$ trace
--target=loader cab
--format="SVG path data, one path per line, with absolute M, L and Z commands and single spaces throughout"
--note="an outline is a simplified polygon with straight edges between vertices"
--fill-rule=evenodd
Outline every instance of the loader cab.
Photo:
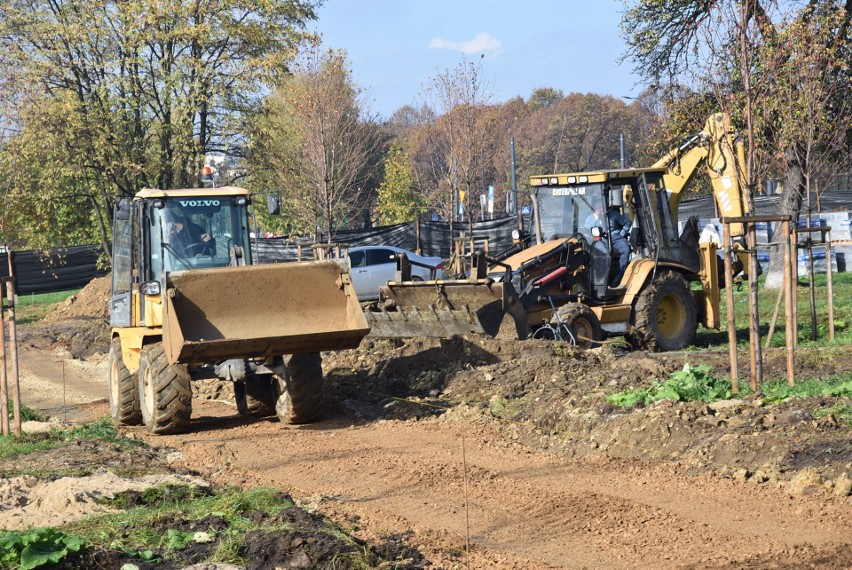
M 132 199 L 122 199 L 116 205 L 114 213 L 113 240 L 113 279 L 110 306 L 110 319 L 112 327 L 145 326 L 159 326 L 158 318 L 146 311 L 146 304 L 155 301 L 165 288 L 166 275 L 171 272 L 251 264 L 251 257 L 247 210 L 249 203 L 248 190 L 227 187 L 219 189 L 194 189 L 165 191 L 149 189 L 141 191 Z

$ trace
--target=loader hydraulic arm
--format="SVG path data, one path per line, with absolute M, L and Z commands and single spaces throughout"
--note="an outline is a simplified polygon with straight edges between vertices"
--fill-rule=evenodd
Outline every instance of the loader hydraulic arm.
M 717 207 L 722 217 L 741 217 L 748 213 L 747 203 L 744 198 L 743 186 L 745 157 L 743 144 L 732 127 L 729 116 L 724 113 L 717 113 L 709 117 L 702 131 L 692 136 L 676 149 L 670 151 L 652 166 L 668 168 L 663 180 L 670 195 L 669 202 L 673 217 L 677 220 L 677 213 L 682 191 L 699 170 L 705 170 L 710 178 Z M 731 224 L 731 237 L 739 237 L 745 234 L 742 224 Z

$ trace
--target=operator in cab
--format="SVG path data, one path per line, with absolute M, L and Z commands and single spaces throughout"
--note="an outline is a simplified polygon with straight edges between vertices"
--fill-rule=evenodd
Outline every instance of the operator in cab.
M 197 255 L 205 251 L 215 251 L 215 240 L 199 225 L 190 220 L 186 215 L 176 209 L 167 209 L 165 213 L 166 231 L 167 242 L 175 248 L 181 255 L 192 256 Z
M 611 286 L 618 286 L 623 276 L 629 262 L 631 248 L 628 240 L 632 224 L 630 218 L 621 213 L 617 207 L 611 205 L 605 212 L 607 224 L 603 222 L 604 214 L 604 205 L 600 197 L 595 197 L 592 202 L 593 212 L 587 217 L 584 226 L 589 227 L 600 227 L 608 230 L 610 234 L 610 241 L 613 252 L 618 254 L 618 271 L 612 275 Z

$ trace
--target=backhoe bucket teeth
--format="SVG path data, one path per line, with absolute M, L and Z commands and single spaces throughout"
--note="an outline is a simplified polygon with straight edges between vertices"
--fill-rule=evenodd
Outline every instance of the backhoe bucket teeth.
M 303 352 L 315 352 L 355 348 L 369 330 L 346 268 L 334 261 L 319 261 L 307 263 L 289 264 L 285 263 L 174 272 L 169 275 L 166 289 L 163 334 L 166 353 L 169 363 L 213 362 L 232 358 L 265 357 Z
M 525 312 L 511 284 L 497 283 L 487 278 L 474 281 L 390 282 L 380 289 L 384 302 L 366 308 L 365 314 L 371 329 L 370 336 L 383 337 L 450 337 L 454 335 L 475 333 L 496 336 L 503 330 L 518 338 L 526 338 L 529 333 Z

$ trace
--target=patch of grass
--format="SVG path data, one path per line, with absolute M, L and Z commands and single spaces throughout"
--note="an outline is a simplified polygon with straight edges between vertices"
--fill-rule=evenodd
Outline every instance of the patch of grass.
M 852 372 L 826 378 L 817 378 L 798 380 L 793 386 L 789 386 L 785 381 L 781 379 L 765 382 L 762 387 L 762 392 L 765 400 L 771 402 L 779 402 L 791 398 L 805 398 L 823 396 L 852 397 Z
M 95 439 L 114 443 L 121 446 L 125 446 L 129 449 L 143 444 L 139 441 L 120 437 L 110 418 L 103 418 L 92 423 L 69 429 L 54 429 L 47 433 L 24 434 L 20 437 L 11 436 L 0 436 L 0 459 L 30 454 L 39 451 L 45 451 L 71 441 Z
M 39 294 L 21 295 L 17 295 L 16 316 L 16 320 L 17 324 L 27 324 L 40 320 L 53 311 L 59 304 L 64 302 L 70 297 L 77 294 L 80 290 L 79 288 L 72 290 Z
M 606 397 L 607 401 L 615 405 L 623 407 L 630 407 L 640 403 L 647 406 L 651 403 L 666 399 L 677 401 L 700 401 L 709 402 L 732 397 L 730 380 L 716 378 L 709 373 L 713 369 L 707 365 L 692 366 L 687 363 L 682 370 L 672 372 L 667 380 L 656 380 L 646 389 L 621 392 Z
M 811 340 L 811 327 L 808 279 L 807 275 L 799 276 L 799 286 L 797 290 L 798 322 L 798 336 L 799 344 L 804 347 L 821 346 L 845 347 L 852 343 L 852 272 L 834 273 L 832 278 L 833 294 L 835 337 L 834 341 L 828 340 L 828 307 L 827 280 L 824 273 L 817 273 L 814 278 L 815 298 L 815 306 L 817 321 L 817 341 Z M 727 329 L 727 310 L 724 290 L 722 289 L 720 307 L 720 330 L 716 331 L 700 327 L 696 339 L 696 346 L 706 348 L 726 347 L 728 342 Z M 737 346 L 748 347 L 748 283 L 744 283 L 741 289 L 734 289 L 734 312 L 737 329 Z M 764 289 L 765 276 L 761 276 L 758 281 L 759 285 L 758 302 L 760 328 L 762 345 L 765 341 L 777 298 L 778 290 Z M 770 347 L 782 347 L 786 345 L 783 299 Z
M 836 402 L 834 405 L 826 408 L 821 408 L 814 411 L 813 415 L 818 418 L 820 417 L 833 416 L 840 422 L 851 428 L 852 428 L 852 402 L 844 402 Z
M 174 550 L 182 548 L 198 538 L 194 534 L 172 529 L 162 530 L 164 521 L 186 520 L 201 521 L 208 517 L 220 517 L 228 523 L 228 528 L 219 534 L 220 541 L 211 559 L 220 562 L 240 563 L 239 553 L 242 545 L 241 539 L 247 531 L 258 530 L 267 532 L 292 530 L 288 524 L 273 517 L 293 504 L 290 497 L 273 488 L 258 487 L 250 490 L 227 488 L 216 494 L 207 496 L 199 496 L 191 500 L 175 501 L 166 488 L 153 489 L 146 492 L 149 503 L 120 513 L 87 518 L 64 527 L 82 537 L 90 544 L 130 552 L 143 552 L 150 549 Z M 251 513 L 262 513 L 266 516 L 255 516 Z M 328 528 L 329 535 L 337 529 Z
M 22 422 L 31 421 L 45 421 L 46 417 L 36 410 L 33 409 L 22 403 L 21 406 L 21 418 Z M 7 403 L 9 417 L 12 418 L 13 414 L 13 403 L 10 398 Z

